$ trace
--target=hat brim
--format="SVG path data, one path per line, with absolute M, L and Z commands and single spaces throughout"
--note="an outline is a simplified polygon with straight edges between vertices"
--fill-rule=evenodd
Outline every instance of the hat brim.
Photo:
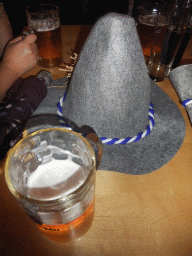
M 151 85 L 151 101 L 153 104 L 155 113 L 154 117 L 155 121 L 155 125 L 151 133 L 147 136 L 139 141 L 130 143 L 125 145 L 111 145 L 103 144 L 103 154 L 99 169 L 107 170 L 137 175 L 145 174 L 149 173 L 158 169 L 170 161 L 174 156 L 182 145 L 185 135 L 185 122 L 181 113 L 178 107 L 166 93 L 162 90 L 150 79 Z M 63 108 L 63 117 L 67 114 L 68 108 L 64 101 Z M 88 124 L 81 124 L 84 125 L 90 125 Z M 99 131 L 95 131 L 99 134 Z
M 114 171 L 129 174 L 140 175 L 149 173 L 158 169 L 170 161 L 180 148 L 184 140 L 186 127 L 184 119 L 179 109 L 172 99 L 151 80 L 151 102 L 153 102 L 155 114 L 154 113 L 155 125 L 150 134 L 141 140 L 124 145 L 111 145 L 103 144 L 103 154 L 99 169 Z M 56 104 L 63 95 L 66 89 L 67 88 L 50 88 L 46 97 L 29 121 L 26 127 L 29 133 L 40 128 L 41 124 L 45 128 L 47 120 L 50 126 L 51 119 L 53 122 L 52 126 L 58 126 L 60 125 L 55 115 L 56 111 Z M 67 107 L 64 101 L 63 108 L 63 116 L 65 117 L 68 110 L 68 105 Z M 85 126 L 90 124 L 81 124 Z M 46 118 L 48 114 L 50 118 Z M 95 131 L 99 134 L 99 131 Z
M 185 122 L 181 113 L 177 106 L 167 94 L 162 90 L 151 80 L 151 101 L 153 104 L 155 113 L 154 117 L 155 121 L 155 125 L 151 133 L 147 136 L 139 141 L 124 145 L 104 145 L 103 154 L 102 160 L 99 168 L 101 169 L 137 175 L 146 174 L 158 169 L 170 161 L 174 156 L 180 148 L 184 140 L 186 127 L 185 126 Z

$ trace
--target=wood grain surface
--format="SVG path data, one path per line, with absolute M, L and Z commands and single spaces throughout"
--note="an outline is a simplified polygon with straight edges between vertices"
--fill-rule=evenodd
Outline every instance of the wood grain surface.
M 51 242 L 42 235 L 35 226 L 31 219 L 26 215 L 8 190 L 4 180 L 3 169 L 4 161 L 1 161 L 0 188 L 0 255 L 28 256 L 35 255 L 57 256 L 64 255 L 87 256 L 91 255 L 98 256 L 122 256 L 127 255 L 140 256 L 147 255 L 152 256 L 156 255 L 171 256 L 192 255 L 192 128 L 185 110 L 180 104 L 177 96 L 168 78 L 167 80 L 158 84 L 174 101 L 180 109 L 186 122 L 186 135 L 183 143 L 180 149 L 170 162 L 158 170 L 145 175 L 137 176 L 102 170 L 97 171 L 96 180 L 96 197 L 95 216 L 93 224 L 87 234 L 82 237 L 79 241 L 73 244 L 58 244 Z M 62 26 L 63 37 L 64 63 L 70 62 L 70 53 L 74 51 L 78 53 L 87 35 L 90 28 L 85 26 Z M 192 60 L 192 44 L 191 41 L 184 55 L 185 60 Z M 65 76 L 64 72 L 60 72 L 56 68 L 51 70 L 56 78 Z M 26 76 L 37 73 L 41 68 L 38 66 L 26 74 Z

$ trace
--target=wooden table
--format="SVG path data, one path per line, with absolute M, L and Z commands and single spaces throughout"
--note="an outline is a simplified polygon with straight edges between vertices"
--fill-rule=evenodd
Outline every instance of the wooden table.
M 99 255 L 103 256 L 107 255 L 112 256 L 130 255 L 139 256 L 148 255 L 152 256 L 161 255 L 169 256 L 184 255 L 192 255 L 192 128 L 185 110 L 179 103 L 179 100 L 168 78 L 166 81 L 158 84 L 174 101 L 179 107 L 186 122 L 186 135 L 182 146 L 178 152 L 171 161 L 160 169 L 146 175 L 136 176 L 101 170 L 97 171 L 96 192 L 96 201 L 95 216 L 93 224 L 91 228 L 88 232 L 80 241 L 73 245 L 57 244 L 50 242 L 39 232 L 33 223 L 20 207 L 8 190 L 5 183 L 3 173 L 3 160 L 1 169 L 0 184 L 0 255 L 28 256 L 33 255 L 59 256 L 70 255 L 80 256 Z M 63 35 L 64 63 L 70 61 L 69 54 L 81 48 L 89 28 L 78 26 L 63 26 Z M 184 59 L 192 60 L 192 43 L 191 41 L 184 55 Z M 52 70 L 56 78 L 64 76 L 64 73 Z M 37 66 L 31 72 L 25 75 L 36 74 L 41 68 Z M 84 33 L 80 32 L 83 28 Z

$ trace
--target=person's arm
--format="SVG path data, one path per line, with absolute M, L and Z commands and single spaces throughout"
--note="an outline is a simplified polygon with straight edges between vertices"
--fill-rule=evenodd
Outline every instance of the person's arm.
M 18 78 L 31 69 L 37 64 L 38 60 L 38 52 L 37 47 L 35 43 L 36 39 L 37 38 L 35 34 L 31 34 L 22 39 L 22 37 L 18 37 L 10 41 L 5 49 L 5 50 L 2 61 L 0 64 L 0 102 L 5 96 L 7 91 Z
M 0 3 L 0 58 L 1 58 L 3 51 L 5 47 L 9 40 L 11 40 L 13 37 L 13 33 L 10 22 L 6 13 L 3 7 L 3 5 L 4 4 Z

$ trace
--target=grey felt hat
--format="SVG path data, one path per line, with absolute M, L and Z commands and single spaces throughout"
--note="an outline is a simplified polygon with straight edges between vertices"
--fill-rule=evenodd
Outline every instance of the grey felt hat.
M 191 84 L 192 78 L 192 64 L 188 64 L 188 65 L 179 66 L 171 71 L 169 77 L 179 97 L 182 104 L 186 109 L 192 125 L 192 88 Z
M 77 125 L 78 127 L 89 126 L 93 128 L 101 139 L 108 138 L 103 140 L 103 156 L 99 169 L 121 172 L 129 174 L 145 174 L 160 168 L 173 158 L 182 144 L 185 134 L 185 123 L 180 111 L 172 100 L 149 78 L 142 50 L 136 28 L 134 19 L 128 16 L 112 13 L 110 13 L 98 20 L 92 29 L 81 51 L 68 88 L 66 97 L 62 105 L 61 111 L 65 121 Z M 53 93 L 49 91 L 47 98 L 42 104 L 47 109 L 54 97 Z M 134 140 L 139 137 L 138 141 L 124 144 L 119 144 L 109 145 L 104 143 L 106 141 L 114 141 L 118 142 Z M 154 116 L 150 108 L 150 102 L 154 107 Z
M 63 104 L 63 116 L 74 122 L 80 127 L 84 125 L 88 125 L 92 127 L 100 137 L 115 138 L 122 138 L 133 137 L 140 133 L 145 131 L 149 123 L 149 114 L 148 114 L 150 102 L 154 105 L 154 118 L 155 124 L 150 134 L 136 142 L 129 143 L 124 145 L 117 144 L 113 145 L 104 144 L 103 153 L 103 157 L 99 169 L 117 171 L 132 174 L 142 174 L 151 172 L 158 169 L 169 161 L 178 151 L 183 141 L 185 134 L 185 123 L 179 109 L 169 97 L 149 78 L 135 24 L 134 19 L 128 16 L 112 13 L 110 13 L 98 20 L 87 39 L 79 56 L 69 87 L 66 98 Z

